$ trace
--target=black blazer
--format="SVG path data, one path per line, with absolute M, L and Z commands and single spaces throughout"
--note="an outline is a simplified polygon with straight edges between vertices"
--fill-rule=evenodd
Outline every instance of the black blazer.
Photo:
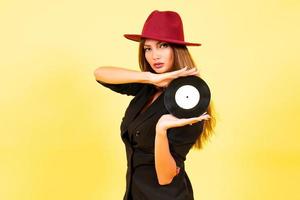
M 180 167 L 180 173 L 174 177 L 171 183 L 166 185 L 160 185 L 158 182 L 154 162 L 155 127 L 158 120 L 163 114 L 169 113 L 164 105 L 164 92 L 141 114 L 138 113 L 143 107 L 151 96 L 155 93 L 155 85 L 139 83 L 113 84 L 105 83 L 97 80 L 97 82 L 113 91 L 123 94 L 134 96 L 127 108 L 120 127 L 122 140 L 125 144 L 127 161 L 126 186 L 125 194 L 123 200 L 194 200 L 193 191 L 191 183 L 184 169 L 184 162 L 190 149 L 203 130 L 204 120 L 190 125 L 168 129 L 167 134 L 171 154 L 175 160 L 178 167 Z

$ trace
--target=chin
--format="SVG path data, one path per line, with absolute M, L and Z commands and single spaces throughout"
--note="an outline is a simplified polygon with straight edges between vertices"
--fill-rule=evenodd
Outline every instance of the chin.
M 157 73 L 164 73 L 168 71 L 166 68 L 161 68 L 159 69 L 155 69 L 153 70 Z

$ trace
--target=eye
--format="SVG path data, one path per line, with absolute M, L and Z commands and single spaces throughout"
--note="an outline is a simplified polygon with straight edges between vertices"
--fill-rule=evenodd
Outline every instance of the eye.
M 161 45 L 159 46 L 164 47 L 168 47 L 170 45 L 166 43 L 161 43 Z
M 150 50 L 150 48 L 144 48 L 145 53 L 147 50 Z

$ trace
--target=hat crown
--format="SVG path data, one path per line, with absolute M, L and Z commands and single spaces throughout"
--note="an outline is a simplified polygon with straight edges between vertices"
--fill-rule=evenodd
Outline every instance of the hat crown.
M 124 34 L 124 37 L 130 40 L 136 41 L 139 42 L 144 38 L 152 39 L 176 44 L 192 46 L 199 46 L 202 44 L 198 43 L 185 42 L 184 37 L 183 24 L 180 16 L 177 12 L 171 11 L 165 11 L 153 10 L 146 20 L 143 27 L 142 32 L 141 34 Z
M 181 19 L 178 13 L 171 11 L 162 11 L 154 10 L 148 17 L 143 27 L 142 34 L 142 35 L 146 36 L 155 37 L 159 37 L 169 39 L 179 40 L 184 41 L 184 37 L 183 24 Z

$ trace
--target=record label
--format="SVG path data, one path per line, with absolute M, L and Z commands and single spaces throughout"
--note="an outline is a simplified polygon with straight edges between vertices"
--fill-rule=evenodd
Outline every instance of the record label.
M 179 87 L 175 94 L 175 98 L 176 104 L 180 107 L 184 109 L 190 109 L 194 107 L 198 104 L 200 98 L 200 94 L 199 92 L 194 86 L 190 85 L 185 85 L 180 87 Z

